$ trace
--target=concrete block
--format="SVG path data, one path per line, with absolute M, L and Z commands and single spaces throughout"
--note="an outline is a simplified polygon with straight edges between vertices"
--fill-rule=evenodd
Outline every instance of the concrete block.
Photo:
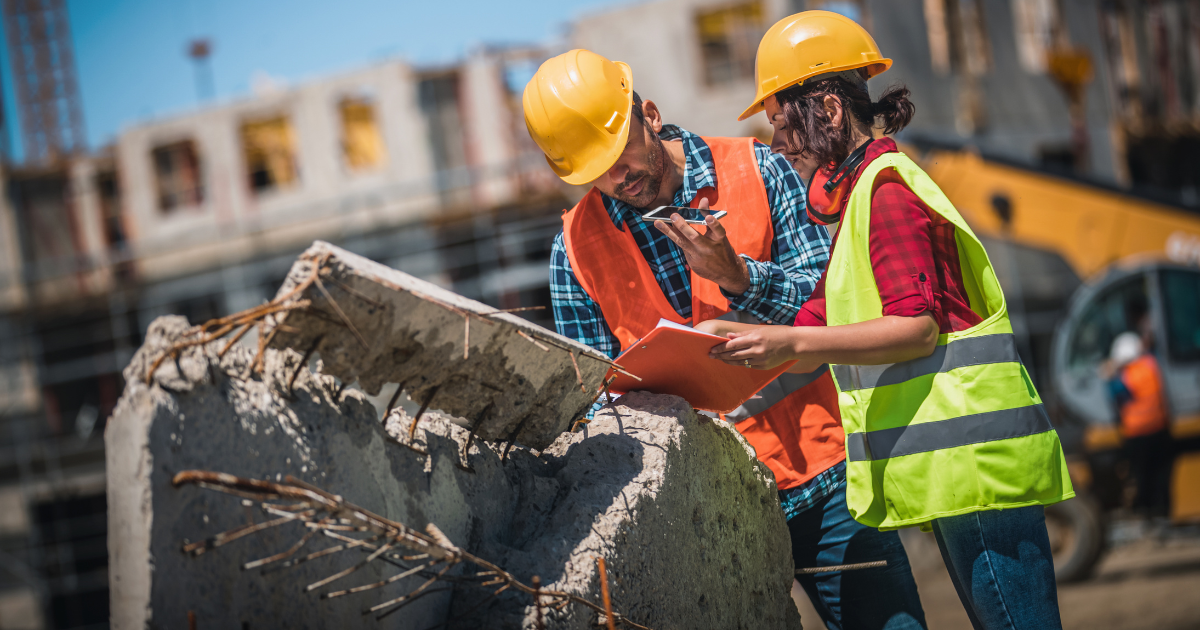
M 586 413 L 608 367 L 607 357 L 590 348 L 526 321 L 319 240 L 295 263 L 278 295 L 283 295 L 311 277 L 314 263 L 322 261 L 321 286 L 313 284 L 294 298 L 312 300 L 312 308 L 281 314 L 271 348 L 291 348 L 303 354 L 314 348 L 323 362 L 323 372 L 348 382 L 357 380 L 362 389 L 375 396 L 385 383 L 401 383 L 411 399 L 457 417 L 479 437 L 488 440 L 512 440 L 537 449 L 544 448 Z M 464 357 L 464 343 L 470 344 Z
M 469 432 L 438 414 L 426 414 L 416 435 L 427 456 L 400 445 L 387 434 L 406 436 L 411 419 L 398 410 L 381 422 L 362 391 L 341 390 L 333 377 L 301 367 L 291 388 L 287 383 L 302 357 L 291 349 L 265 351 L 263 372 L 243 379 L 254 353 L 240 347 L 217 359 L 221 341 L 185 350 L 177 361 L 165 361 L 148 386 L 141 377 L 151 362 L 189 327 L 182 317 L 156 319 L 126 372 L 127 387 L 106 430 L 111 601 L 113 628 L 184 627 L 191 610 L 199 627 L 380 628 L 423 629 L 449 620 L 452 628 L 534 628 L 534 612 L 529 597 L 509 592 L 467 613 L 487 591 L 461 586 L 429 595 L 380 622 L 363 609 L 412 590 L 422 579 L 408 578 L 387 588 L 328 601 L 304 586 L 349 566 L 364 557 L 349 551 L 278 572 L 241 571 L 242 563 L 284 551 L 303 534 L 293 523 L 239 540 L 196 557 L 185 555 L 180 546 L 265 516 L 236 498 L 195 487 L 172 488 L 171 476 L 184 469 L 204 469 L 275 481 L 289 474 L 336 493 L 365 508 L 420 529 L 432 521 L 456 544 L 513 572 L 526 583 L 537 574 L 546 585 L 600 601 L 595 557 L 607 558 L 614 608 L 651 628 L 799 628 L 799 616 L 788 594 L 793 574 L 788 534 L 771 474 L 730 425 L 695 414 L 681 398 L 631 393 L 602 410 L 584 431 L 565 434 L 540 453 L 517 445 L 502 463 L 503 445 L 475 439 L 466 456 L 471 473 L 457 465 Z M 546 628 L 594 629 L 597 614 L 573 604 L 560 612 L 547 612 Z M 382 580 L 399 570 L 374 563 L 322 590 L 338 589 Z M 308 543 L 307 553 L 334 543 L 318 536 Z

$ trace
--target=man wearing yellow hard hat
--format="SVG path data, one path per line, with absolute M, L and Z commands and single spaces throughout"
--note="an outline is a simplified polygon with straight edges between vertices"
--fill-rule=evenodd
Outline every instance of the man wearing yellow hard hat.
M 614 356 L 654 329 L 662 318 L 683 325 L 716 318 L 790 325 L 827 265 L 829 233 L 806 216 L 804 186 L 788 161 L 752 138 L 701 137 L 664 121 L 656 105 L 635 93 L 632 68 L 586 50 L 573 50 L 546 61 L 524 90 L 523 107 L 527 128 L 556 174 L 570 184 L 591 184 L 591 190 L 564 217 L 564 230 L 554 241 L 551 262 L 552 303 L 558 332 Z M 784 374 L 727 417 L 775 475 L 794 548 L 833 551 L 846 563 L 886 560 L 888 567 L 858 573 L 846 580 L 826 580 L 813 601 L 830 628 L 925 628 L 925 621 L 907 558 L 897 535 L 855 523 L 845 503 L 845 448 L 834 385 L 826 365 L 805 374 Z M 690 207 L 727 212 L 720 220 L 706 212 L 695 229 L 681 215 Z M 650 221 L 643 216 L 662 205 L 682 208 L 667 220 Z
M 808 212 L 814 221 L 839 224 L 827 272 L 792 326 L 745 326 L 719 321 L 697 325 L 730 339 L 713 348 L 710 355 L 733 364 L 765 368 L 793 361 L 792 370 L 831 363 L 837 386 L 847 448 L 847 505 L 859 523 L 884 529 L 917 526 L 933 532 L 952 581 L 975 630 L 1061 629 L 1053 562 L 1043 507 L 1074 496 L 1059 438 L 1018 353 L 1003 293 L 984 246 L 936 183 L 887 136 L 907 126 L 916 111 L 904 86 L 889 87 L 873 102 L 866 81 L 891 67 L 869 34 L 852 20 L 832 12 L 810 11 L 787 17 L 768 30 L 760 45 L 756 62 L 757 93 L 742 119 L 764 111 L 774 129 L 772 147 L 809 180 Z

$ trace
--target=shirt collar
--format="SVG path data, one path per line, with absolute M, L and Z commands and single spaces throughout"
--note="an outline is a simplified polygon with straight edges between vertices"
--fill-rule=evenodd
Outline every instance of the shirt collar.
M 715 187 L 717 182 L 715 166 L 710 149 L 701 137 L 673 124 L 664 124 L 658 136 L 662 141 L 680 140 L 684 149 L 685 161 L 682 186 L 674 194 L 674 205 L 688 206 L 702 188 Z M 638 220 L 644 209 L 637 209 L 627 204 L 604 195 L 605 206 L 615 225 L 620 228 L 621 224 L 631 219 Z

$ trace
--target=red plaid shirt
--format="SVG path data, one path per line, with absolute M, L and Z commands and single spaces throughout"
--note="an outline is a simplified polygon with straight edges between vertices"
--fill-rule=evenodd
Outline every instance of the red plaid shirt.
M 885 169 L 876 177 L 871 202 L 869 249 L 874 275 L 885 315 L 914 317 L 928 311 L 936 318 L 942 333 L 965 330 L 983 320 L 972 310 L 963 282 L 953 224 L 927 206 L 903 181 L 894 169 Z M 825 278 L 823 274 L 810 298 L 802 307 L 795 321 L 796 326 L 826 325 Z M 885 138 L 873 142 L 868 149 L 864 162 L 856 172 L 852 185 L 857 182 L 865 166 L 880 155 L 898 150 L 893 139 Z M 833 246 L 837 246 L 836 235 Z

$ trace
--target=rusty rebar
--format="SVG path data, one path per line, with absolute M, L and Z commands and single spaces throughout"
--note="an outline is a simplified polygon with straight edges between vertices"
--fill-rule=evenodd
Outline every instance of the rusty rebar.
M 287 390 L 290 396 L 293 391 L 295 381 L 299 374 L 307 365 L 312 355 L 316 350 L 324 335 L 318 335 L 314 340 L 303 356 L 300 362 L 289 378 Z
M 549 347 L 525 332 L 520 330 L 516 330 L 517 334 L 529 341 L 541 349 L 546 352 L 550 352 L 550 347 Z
M 539 576 L 536 575 L 531 578 L 531 584 L 534 590 L 533 599 L 535 610 L 535 626 L 536 630 L 545 630 L 543 614 L 541 603 L 541 581 Z
M 887 567 L 888 563 L 887 559 L 869 562 L 816 567 L 797 569 L 795 575 L 810 575 L 831 572 L 837 572 Z
M 575 352 L 569 352 L 574 369 L 582 392 L 586 394 L 587 392 L 586 386 L 583 379 L 576 356 Z
M 407 380 L 397 383 L 397 388 L 390 399 L 385 410 L 384 421 L 388 418 L 394 409 L 399 398 L 402 393 Z
M 607 619 L 640 630 L 650 630 L 612 611 L 611 598 L 602 606 L 570 593 L 526 585 L 502 568 L 456 546 L 435 526 L 430 524 L 423 533 L 347 502 L 343 498 L 288 475 L 283 483 L 238 477 L 218 472 L 191 470 L 177 473 L 171 481 L 175 485 L 191 484 L 245 498 L 250 496 L 271 513 L 287 515 L 252 526 L 226 532 L 221 544 L 290 520 L 303 522 L 306 527 L 344 543 L 297 559 L 284 561 L 279 568 L 294 566 L 308 560 L 356 547 L 371 552 L 366 562 L 383 561 L 395 564 L 387 552 L 400 545 L 417 553 L 408 557 L 426 559 L 430 568 L 441 562 L 445 567 L 416 589 L 403 596 L 369 608 L 365 613 L 382 611 L 379 618 L 389 615 L 425 595 L 443 590 L 429 588 L 435 581 L 444 580 L 458 584 L 482 586 L 470 580 L 488 576 L 490 585 L 501 585 L 492 595 L 511 589 L 539 597 L 539 602 L 560 609 L 572 603 L 584 606 L 598 613 L 604 613 Z M 482 568 L 475 578 L 466 579 L 445 575 L 450 568 L 464 562 Z M 319 582 L 325 584 L 345 576 L 365 563 L 360 563 Z M 355 538 L 335 533 L 334 529 L 368 534 L 367 538 Z M 346 594 L 372 590 L 369 584 L 346 590 Z M 267 502 L 281 500 L 292 502 L 281 506 Z M 407 572 L 412 568 L 397 564 Z
M 428 396 L 425 401 L 420 407 L 418 412 L 414 418 L 409 430 L 409 444 L 411 444 L 415 438 L 415 431 L 420 420 L 433 400 L 441 386 L 439 385 L 434 387 L 432 391 Z
M 603 556 L 598 556 L 597 561 L 601 590 L 602 599 L 608 630 L 615 630 L 615 622 L 612 609 L 607 577 L 606 564 Z
M 228 341 L 218 354 L 218 359 L 222 359 L 227 352 L 253 327 L 253 322 L 242 325 L 238 332 L 232 337 Z

